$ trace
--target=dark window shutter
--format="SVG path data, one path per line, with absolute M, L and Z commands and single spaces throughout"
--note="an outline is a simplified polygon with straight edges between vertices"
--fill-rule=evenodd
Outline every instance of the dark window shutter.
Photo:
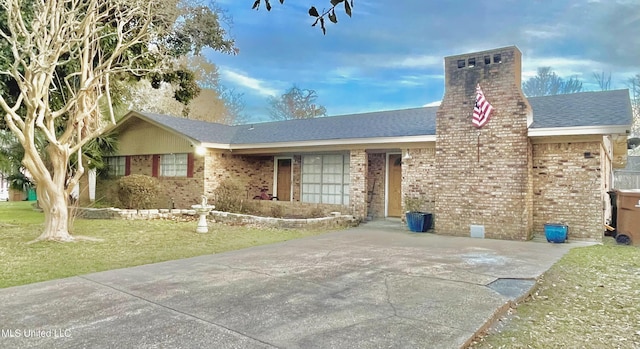
M 188 153 L 187 156 L 187 176 L 188 178 L 192 178 L 194 173 L 194 157 L 193 153 Z
M 131 174 L 131 158 L 130 156 L 126 156 L 125 159 L 125 176 L 127 176 Z
M 158 177 L 159 175 L 159 169 L 160 159 L 160 155 L 153 155 L 152 158 L 152 176 L 154 177 Z

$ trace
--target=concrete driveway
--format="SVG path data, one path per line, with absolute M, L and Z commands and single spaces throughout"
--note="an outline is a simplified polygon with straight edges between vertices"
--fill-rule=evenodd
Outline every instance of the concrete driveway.
M 582 243 L 552 244 L 544 242 L 520 242 L 437 236 L 427 233 L 410 233 L 398 222 L 380 221 L 361 225 L 357 228 L 303 239 L 237 251 L 98 273 L 0 290 L 1 348 L 388 348 L 461 348 L 498 312 L 510 302 L 527 294 L 537 278 L 572 247 L 586 245 Z

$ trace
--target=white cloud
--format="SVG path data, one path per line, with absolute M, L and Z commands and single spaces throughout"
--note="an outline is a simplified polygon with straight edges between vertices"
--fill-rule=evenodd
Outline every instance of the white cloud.
M 558 28 L 549 28 L 548 30 L 538 29 L 527 29 L 522 32 L 528 39 L 550 39 L 559 37 L 563 36 L 562 31 L 558 30 Z
M 444 80 L 444 75 L 432 74 L 424 74 L 422 75 L 408 75 L 400 76 L 396 81 L 395 79 L 388 82 L 389 83 L 395 83 L 406 86 L 422 86 L 426 85 L 429 80 Z
M 443 62 L 443 57 L 430 55 L 405 55 L 373 54 L 360 54 L 356 55 L 350 54 L 345 55 L 344 60 L 350 64 L 357 63 L 359 67 L 388 68 L 422 69 L 431 68 L 441 69 Z
M 267 96 L 277 96 L 279 93 L 277 89 L 267 86 L 267 82 L 249 76 L 245 73 L 236 71 L 226 68 L 220 68 L 220 72 L 223 78 L 229 80 L 234 84 L 248 88 L 262 95 Z
M 443 58 L 439 56 L 423 55 L 418 55 L 416 56 L 410 56 L 388 61 L 387 64 L 392 67 L 407 68 L 425 68 L 437 66 L 442 66 Z
M 587 59 L 560 57 L 552 57 L 542 58 L 532 57 L 523 59 L 523 69 L 522 74 L 523 80 L 535 76 L 539 67 L 551 67 L 553 71 L 561 77 L 582 76 L 587 72 L 599 71 L 603 68 L 603 63 Z
M 345 84 L 350 82 L 359 81 L 363 80 L 363 78 L 358 76 L 359 74 L 358 70 L 354 67 L 348 67 L 338 67 L 334 68 L 330 71 L 324 76 L 324 82 L 332 84 Z

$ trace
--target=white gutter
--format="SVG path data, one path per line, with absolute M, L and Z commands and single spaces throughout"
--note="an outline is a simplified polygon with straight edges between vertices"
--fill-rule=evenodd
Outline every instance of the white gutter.
M 528 137 L 562 136 L 581 135 L 599 135 L 622 134 L 626 134 L 630 131 L 628 126 L 610 126 L 591 126 L 569 127 L 539 128 L 529 128 L 528 133 Z
M 362 144 L 379 144 L 402 143 L 409 143 L 432 142 L 436 141 L 436 135 L 422 135 L 418 136 L 383 137 L 367 138 L 356 138 L 342 139 L 320 140 L 316 140 L 289 142 L 252 143 L 236 144 L 206 143 L 205 141 L 200 145 L 207 148 L 230 150 L 253 149 L 284 148 L 323 146 L 357 145 Z

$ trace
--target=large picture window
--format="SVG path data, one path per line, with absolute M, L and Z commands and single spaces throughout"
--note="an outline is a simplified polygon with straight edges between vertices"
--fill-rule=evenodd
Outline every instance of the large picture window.
M 188 154 L 164 154 L 160 156 L 160 176 L 165 177 L 186 177 L 188 172 Z
M 313 203 L 342 204 L 349 205 L 349 155 L 335 154 L 337 155 L 305 155 L 302 159 L 302 201 Z
M 108 167 L 108 175 L 113 177 L 118 176 L 126 176 L 126 156 L 116 156 L 114 157 L 106 157 L 106 163 Z

